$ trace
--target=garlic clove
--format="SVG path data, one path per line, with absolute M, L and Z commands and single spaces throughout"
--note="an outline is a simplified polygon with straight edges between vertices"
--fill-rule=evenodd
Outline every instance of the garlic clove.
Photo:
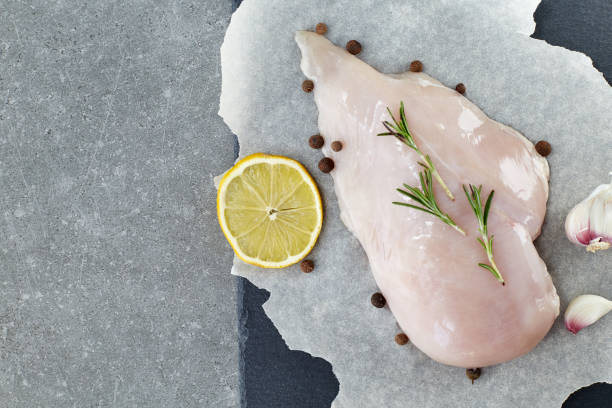
M 599 185 L 588 197 L 573 208 L 568 215 L 566 219 L 565 226 L 566 234 L 570 241 L 578 245 L 585 246 L 587 251 L 594 252 L 610 248 L 612 241 L 612 183 Z
M 606 314 L 612 309 L 612 301 L 600 296 L 587 294 L 588 295 L 581 295 L 573 299 L 568 306 L 564 316 L 566 329 L 575 334 L 584 328 L 594 323 Z
M 588 198 L 574 207 L 569 213 L 566 219 L 565 226 L 566 234 L 569 240 L 575 244 L 584 246 L 588 245 L 590 241 L 589 220 L 589 213 L 591 202 Z

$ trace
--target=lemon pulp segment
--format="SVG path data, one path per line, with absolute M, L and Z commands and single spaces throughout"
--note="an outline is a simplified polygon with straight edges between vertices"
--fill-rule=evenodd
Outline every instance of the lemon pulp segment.
M 248 263 L 267 268 L 281 268 L 298 262 L 308 254 L 316 242 L 322 225 L 322 207 L 319 191 L 314 181 L 305 168 L 298 162 L 289 158 L 258 153 L 244 158 L 228 171 L 220 182 L 217 200 L 217 207 L 219 222 L 225 235 L 238 257 Z

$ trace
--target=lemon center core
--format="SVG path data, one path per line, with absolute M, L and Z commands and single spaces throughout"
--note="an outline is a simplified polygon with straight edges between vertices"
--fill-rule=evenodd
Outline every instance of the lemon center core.
M 274 208 L 268 207 L 266 210 L 268 217 L 271 220 L 275 220 L 278 212 L 279 212 L 278 210 Z

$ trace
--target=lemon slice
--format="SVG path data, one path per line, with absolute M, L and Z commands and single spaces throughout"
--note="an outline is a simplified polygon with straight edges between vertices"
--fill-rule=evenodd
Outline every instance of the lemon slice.
M 247 263 L 266 268 L 282 268 L 298 262 L 308 254 L 315 244 L 321 229 L 323 214 L 320 194 L 314 181 L 305 168 L 297 161 L 284 157 L 258 153 L 246 157 L 234 165 L 220 181 L 217 198 L 217 213 L 220 225 L 227 239 L 238 257 Z

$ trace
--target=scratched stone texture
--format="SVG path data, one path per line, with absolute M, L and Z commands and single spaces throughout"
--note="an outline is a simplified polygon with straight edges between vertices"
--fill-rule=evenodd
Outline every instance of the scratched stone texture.
M 56 2 L 3 0 L 0 5 L 0 407 L 236 407 L 240 401 L 235 278 L 229 275 L 231 252 L 218 250 L 225 244 L 216 225 L 213 178 L 232 164 L 234 154 L 227 129 L 217 114 L 220 85 L 219 49 L 231 11 L 231 1 L 150 1 Z

